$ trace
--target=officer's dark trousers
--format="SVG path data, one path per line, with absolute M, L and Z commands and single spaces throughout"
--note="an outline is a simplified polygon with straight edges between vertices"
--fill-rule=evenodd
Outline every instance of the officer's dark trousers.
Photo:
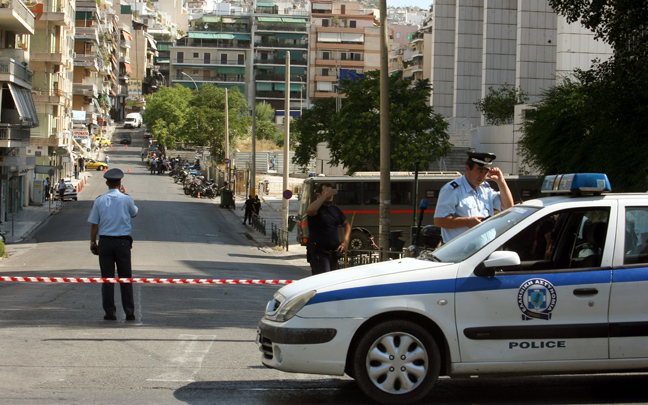
M 99 254 L 99 261 L 102 278 L 115 278 L 115 265 L 117 268 L 117 273 L 119 278 L 132 278 L 131 259 L 131 240 L 127 238 L 109 238 L 101 236 L 99 242 L 98 248 Z M 114 284 L 110 283 L 102 283 L 102 293 L 103 307 L 106 315 L 116 315 L 116 308 L 114 300 Z M 120 283 L 120 288 L 123 308 L 126 315 L 134 315 L 134 308 L 133 287 L 131 283 L 123 284 Z
M 319 249 L 315 247 L 309 246 L 307 252 L 307 258 L 309 263 L 311 267 L 312 274 L 314 275 L 323 273 L 338 269 L 338 260 L 336 255 L 334 251 L 329 250 L 325 250 Z

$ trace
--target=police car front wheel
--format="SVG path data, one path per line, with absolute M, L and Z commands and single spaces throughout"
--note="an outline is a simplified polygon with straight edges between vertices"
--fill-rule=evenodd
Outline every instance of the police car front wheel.
M 432 389 L 438 378 L 440 370 L 440 354 L 438 346 L 431 334 L 420 326 L 410 321 L 398 320 L 392 320 L 377 325 L 364 334 L 358 344 L 353 357 L 354 376 L 359 387 L 366 395 L 378 402 L 385 404 L 405 404 L 415 402 L 421 399 Z

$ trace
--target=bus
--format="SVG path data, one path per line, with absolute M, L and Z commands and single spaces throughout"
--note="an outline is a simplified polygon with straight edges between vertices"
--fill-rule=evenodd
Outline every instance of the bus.
M 315 190 L 319 183 L 330 183 L 338 192 L 333 203 L 340 208 L 351 225 L 352 230 L 348 249 L 353 250 L 365 250 L 377 247 L 379 232 L 379 221 L 380 172 L 358 172 L 350 176 L 336 176 L 312 177 L 304 180 L 300 196 L 299 210 L 296 218 L 298 243 L 305 246 L 308 242 L 307 207 L 316 199 Z M 422 226 L 433 225 L 433 216 L 439 192 L 445 184 L 462 176 L 460 172 L 418 172 L 418 194 L 415 199 L 415 174 L 411 172 L 391 172 L 391 194 L 390 231 L 400 235 L 407 246 L 411 244 L 413 230 L 418 224 L 419 207 L 421 200 L 427 200 L 428 208 L 423 214 Z M 517 176 L 509 175 L 506 180 L 516 203 L 539 196 L 542 180 L 537 176 Z M 489 180 L 492 188 L 498 189 L 496 183 Z M 413 217 L 416 209 L 417 217 Z

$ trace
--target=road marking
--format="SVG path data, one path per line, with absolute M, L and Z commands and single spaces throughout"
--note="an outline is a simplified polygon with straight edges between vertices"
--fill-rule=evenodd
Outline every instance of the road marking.
M 172 358 L 169 364 L 169 370 L 154 378 L 147 379 L 147 381 L 182 382 L 194 382 L 196 374 L 200 371 L 204 357 L 210 350 L 216 337 L 215 335 L 196 335 L 182 334 L 178 337 L 179 341 L 174 352 L 179 353 L 176 357 Z

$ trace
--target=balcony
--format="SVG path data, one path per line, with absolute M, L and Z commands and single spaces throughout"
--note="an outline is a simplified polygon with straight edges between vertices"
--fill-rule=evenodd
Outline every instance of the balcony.
M 74 59 L 74 67 L 83 67 L 94 72 L 99 71 L 99 66 L 98 61 L 96 55 L 92 55 L 77 54 Z
M 99 43 L 98 30 L 96 27 L 76 27 L 75 34 L 75 40 L 80 41 L 93 41 L 98 44 Z
M 22 146 L 15 143 L 22 143 L 29 144 L 30 136 L 30 130 L 28 129 L 11 127 L 5 124 L 0 124 L 0 147 L 7 147 Z
M 254 62 L 255 64 L 264 65 L 285 65 L 286 63 L 286 59 L 284 58 L 265 59 L 255 58 Z M 305 65 L 307 64 L 307 60 L 305 59 L 290 59 L 291 66 L 298 65 Z
M 25 34 L 34 35 L 35 17 L 22 1 L 18 0 L 3 0 L 0 4 L 0 26 L 6 31 L 11 31 L 15 34 Z
M 30 69 L 11 58 L 0 57 L 0 82 L 9 82 L 18 84 L 24 87 L 32 88 L 32 78 L 29 76 L 33 73 Z
M 82 95 L 92 97 L 97 97 L 98 94 L 97 87 L 94 83 L 73 83 L 73 95 Z
M 9 58 L 14 59 L 17 63 L 22 64 L 29 64 L 30 60 L 30 52 L 27 51 L 21 48 L 0 48 L 0 58 Z
M 38 53 L 31 53 L 30 57 L 33 64 L 34 63 L 48 63 L 58 65 L 65 65 L 65 59 L 62 53 L 50 53 L 40 52 Z

